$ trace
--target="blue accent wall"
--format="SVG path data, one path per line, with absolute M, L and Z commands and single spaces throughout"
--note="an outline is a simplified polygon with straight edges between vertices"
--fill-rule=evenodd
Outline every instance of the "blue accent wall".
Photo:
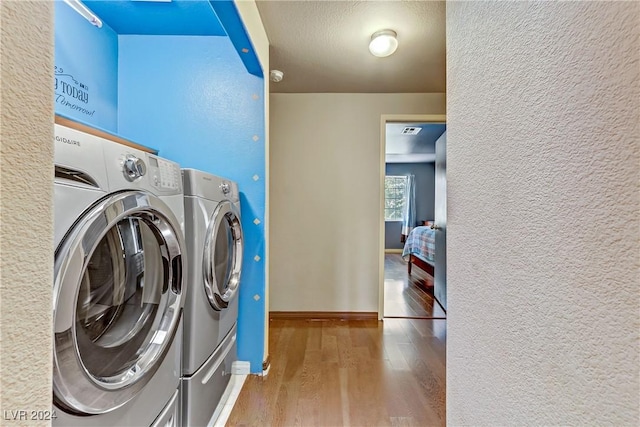
M 264 262 L 265 170 L 263 78 L 249 74 L 230 39 L 226 37 L 119 35 L 119 109 L 118 114 L 119 132 L 123 137 L 160 149 L 160 155 L 178 162 L 183 167 L 191 167 L 229 178 L 237 182 L 241 193 L 241 212 L 245 240 L 244 261 L 241 281 L 238 329 L 238 359 L 250 361 L 252 373 L 262 372 L 264 345 L 265 285 Z
M 264 76 L 264 72 L 255 52 L 255 50 L 242 21 L 235 5 L 234 1 L 211 0 L 210 2 L 218 17 L 223 24 L 229 37 L 242 61 L 250 74 L 260 77 Z
M 101 28 L 95 27 L 62 1 L 55 1 L 55 93 L 54 97 L 55 112 L 99 128 L 113 132 L 117 132 L 118 78 L 118 36 L 105 22 Z
M 104 21 L 109 23 L 118 34 L 155 35 L 202 35 L 225 36 L 226 32 L 219 21 L 210 3 L 206 0 L 141 1 L 123 0 L 84 0 L 84 4 Z

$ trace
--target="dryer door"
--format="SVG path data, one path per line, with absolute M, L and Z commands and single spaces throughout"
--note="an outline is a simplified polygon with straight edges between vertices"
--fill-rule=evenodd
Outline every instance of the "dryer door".
M 165 203 L 153 195 L 138 190 L 113 194 L 95 205 L 79 219 L 56 251 L 54 271 L 54 361 L 53 379 L 54 399 L 57 405 L 70 412 L 82 415 L 106 413 L 127 403 L 145 386 L 161 363 L 172 341 L 178 326 L 183 303 L 182 298 L 183 239 L 179 222 Z
M 219 311 L 225 309 L 238 291 L 242 265 L 243 241 L 242 228 L 238 209 L 229 201 L 223 201 L 216 207 L 209 223 L 205 241 L 203 266 L 205 290 L 211 305 L 214 309 Z

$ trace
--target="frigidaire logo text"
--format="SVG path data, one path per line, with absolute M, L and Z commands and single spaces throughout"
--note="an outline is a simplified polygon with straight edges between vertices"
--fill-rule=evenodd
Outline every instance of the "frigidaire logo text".
M 57 136 L 55 137 L 56 141 L 61 142 L 72 145 L 80 146 L 80 142 L 79 141 L 66 138 Z

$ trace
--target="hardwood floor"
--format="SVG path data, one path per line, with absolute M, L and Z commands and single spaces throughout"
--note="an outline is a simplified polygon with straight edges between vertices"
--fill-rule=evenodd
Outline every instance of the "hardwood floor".
M 446 318 L 446 313 L 433 297 L 433 277 L 417 267 L 413 268 L 411 276 L 407 274 L 407 262 L 403 260 L 400 254 L 394 254 L 386 253 L 385 258 L 385 270 L 384 293 L 385 302 L 384 317 L 429 318 Z M 425 288 L 432 291 L 426 291 Z
M 445 426 L 445 399 L 446 321 L 417 319 L 353 320 L 305 320 L 277 319 L 270 322 L 271 369 L 267 377 L 249 376 L 228 421 L 229 426 Z

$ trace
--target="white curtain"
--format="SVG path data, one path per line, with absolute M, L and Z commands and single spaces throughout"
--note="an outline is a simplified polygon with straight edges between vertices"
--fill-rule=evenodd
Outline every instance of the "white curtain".
M 411 174 L 407 176 L 407 181 L 406 198 L 404 208 L 402 228 L 402 241 L 404 241 L 408 235 L 411 230 L 415 227 L 416 221 L 416 213 L 415 190 L 415 176 Z

